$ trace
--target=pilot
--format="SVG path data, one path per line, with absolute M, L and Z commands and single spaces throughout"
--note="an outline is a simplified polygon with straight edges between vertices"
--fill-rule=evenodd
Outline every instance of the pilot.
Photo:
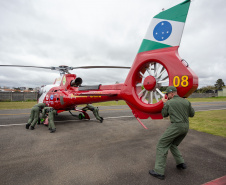
M 54 133 L 56 130 L 56 128 L 54 122 L 54 118 L 57 114 L 57 112 L 54 108 L 50 107 L 45 107 L 42 111 L 42 118 L 41 118 L 44 123 L 44 120 L 42 119 L 47 119 L 48 117 L 48 127 L 50 131 L 50 133 Z
M 104 119 L 102 119 L 104 118 L 99 116 L 99 111 L 98 107 L 94 107 L 94 106 L 90 104 L 86 104 L 88 105 L 81 110 L 86 111 L 88 110 L 92 111 L 97 120 L 101 121 L 99 122 L 102 123 Z
M 151 175 L 162 180 L 166 177 L 164 175 L 166 163 L 166 161 L 169 148 L 176 162 L 176 167 L 179 169 L 186 169 L 187 167 L 181 154 L 177 147 L 182 141 L 185 137 L 189 129 L 189 117 L 193 117 L 195 113 L 194 109 L 192 108 L 191 103 L 187 100 L 178 96 L 176 87 L 172 86 L 168 86 L 166 90 L 167 96 L 168 94 L 168 98 L 167 100 L 164 96 L 162 99 L 164 106 L 162 110 L 162 116 L 165 117 L 169 116 L 171 124 L 167 129 L 158 142 L 157 147 L 156 154 L 156 158 L 154 170 L 150 170 L 149 173 Z
M 45 103 L 39 103 L 35 105 L 34 105 L 31 110 L 30 117 L 27 124 L 26 125 L 26 129 L 30 129 L 28 128 L 31 126 L 30 130 L 31 129 L 32 130 L 34 130 L 35 125 L 39 120 L 39 114 L 46 105 Z

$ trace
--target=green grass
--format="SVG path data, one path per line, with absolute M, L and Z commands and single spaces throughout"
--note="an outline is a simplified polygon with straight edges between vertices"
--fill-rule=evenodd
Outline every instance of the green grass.
M 97 106 L 116 106 L 123 105 L 127 105 L 125 101 L 121 100 L 117 101 L 113 101 L 107 102 L 93 103 L 92 105 Z
M 37 105 L 37 101 L 29 101 L 25 102 L 0 102 L 0 109 L 25 109 L 33 107 L 36 103 Z
M 187 99 L 191 102 L 211 102 L 222 101 L 226 101 L 226 97 L 212 97 L 208 98 L 189 98 Z
M 190 129 L 193 129 L 198 131 L 207 133 L 220 136 L 226 137 L 226 110 L 212 110 L 214 111 L 210 111 L 196 112 L 194 117 L 192 118 L 190 118 Z

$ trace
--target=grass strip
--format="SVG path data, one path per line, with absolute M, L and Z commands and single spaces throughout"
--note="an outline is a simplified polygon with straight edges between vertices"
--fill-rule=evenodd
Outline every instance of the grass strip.
M 203 132 L 215 135 L 220 136 L 226 137 L 226 110 L 212 110 L 214 111 L 210 111 L 196 112 L 194 117 L 192 118 L 190 118 L 190 129 L 193 129 L 197 131 Z
M 32 108 L 36 103 L 37 105 L 37 101 L 30 101 L 26 102 L 0 102 L 0 109 L 23 109 Z
M 25 101 L 23 102 L 0 102 L 0 109 L 24 109 L 33 107 L 37 102 L 38 101 Z M 213 102 L 222 101 L 226 101 L 226 97 L 212 97 L 208 98 L 189 98 L 187 99 L 191 102 Z M 112 101 L 96 103 L 93 103 L 94 106 L 114 106 L 123 105 L 127 105 L 125 101 L 121 100 L 119 101 Z M 79 105 L 82 106 L 84 105 Z
M 222 101 L 226 101 L 226 97 L 211 97 L 207 98 L 189 98 L 187 99 L 191 102 L 213 102 Z

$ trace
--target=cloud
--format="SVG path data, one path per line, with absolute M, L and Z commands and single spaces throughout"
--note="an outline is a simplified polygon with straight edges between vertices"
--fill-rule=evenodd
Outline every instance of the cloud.
M 131 0 L 99 0 L 95 1 L 89 0 L 45 0 L 33 1 L 12 0 L 8 1 L 0 1 L 0 64 L 34 65 L 41 66 L 56 66 L 63 65 L 74 66 L 97 65 L 114 65 L 131 66 L 137 53 L 142 40 L 145 34 L 151 19 L 164 8 L 167 9 L 183 1 L 180 0 L 170 1 L 141 0 L 139 1 Z M 179 51 L 180 56 L 186 60 L 199 78 L 199 86 L 213 85 L 219 77 L 226 83 L 226 74 L 224 70 L 226 67 L 226 45 L 224 37 L 225 23 L 224 12 L 226 12 L 226 6 L 223 0 L 214 1 L 194 0 L 191 4 Z M 21 86 L 34 87 L 52 83 L 59 73 L 53 71 L 22 68 L 20 69 L 0 67 L 0 86 Z M 97 69 L 81 70 L 72 70 L 72 72 L 83 78 L 83 84 L 111 84 L 117 81 L 123 83 L 128 73 L 128 70 Z

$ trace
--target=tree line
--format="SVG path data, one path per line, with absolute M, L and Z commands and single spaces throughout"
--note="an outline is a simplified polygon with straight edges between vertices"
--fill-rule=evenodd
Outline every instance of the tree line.
M 218 79 L 214 85 L 212 86 L 207 86 L 200 88 L 199 88 L 194 92 L 199 93 L 211 93 L 219 91 L 217 90 L 222 90 L 222 89 L 225 85 L 223 80 L 222 79 Z
M 212 86 L 207 86 L 199 88 L 194 92 L 197 93 L 213 93 L 219 91 L 217 90 L 222 90 L 222 89 L 225 85 L 222 79 L 218 79 L 214 85 Z M 166 90 L 167 87 L 161 87 L 160 89 L 162 92 Z

